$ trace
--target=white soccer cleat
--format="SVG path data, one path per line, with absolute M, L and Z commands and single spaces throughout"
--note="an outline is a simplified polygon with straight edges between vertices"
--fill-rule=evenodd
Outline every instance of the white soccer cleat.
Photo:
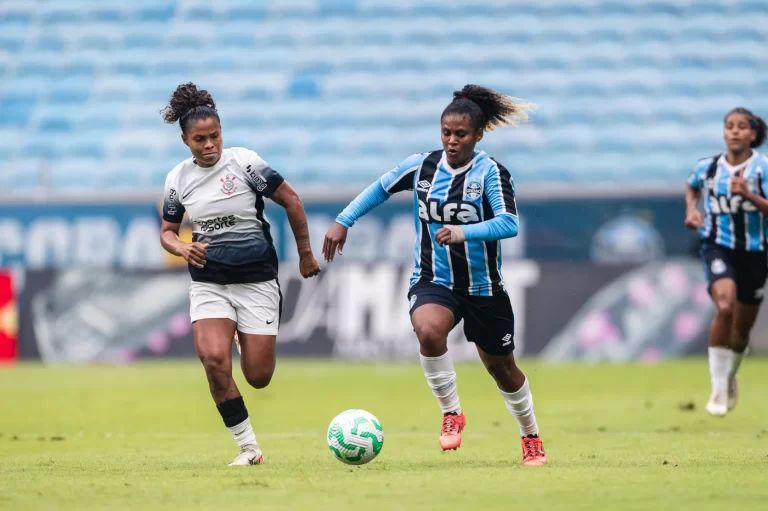
M 735 376 L 729 383 L 728 394 L 727 407 L 729 411 L 733 410 L 736 406 L 738 402 L 739 393 L 738 380 Z
M 254 445 L 243 446 L 240 453 L 229 466 L 242 466 L 259 465 L 264 463 L 264 459 L 261 449 Z
M 724 417 L 728 412 L 728 398 L 727 394 L 712 393 L 706 405 L 706 409 L 709 414 L 716 417 Z

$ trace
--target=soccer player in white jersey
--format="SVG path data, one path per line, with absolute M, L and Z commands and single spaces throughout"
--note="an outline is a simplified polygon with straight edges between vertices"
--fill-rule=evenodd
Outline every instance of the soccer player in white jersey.
M 513 353 L 514 316 L 501 274 L 501 249 L 499 240 L 515 236 L 519 230 L 513 179 L 505 167 L 475 147 L 485 132 L 497 126 L 526 120 L 528 105 L 483 87 L 468 85 L 458 92 L 441 116 L 442 150 L 413 155 L 368 187 L 340 214 L 325 237 L 324 258 L 332 262 L 336 249 L 341 256 L 348 230 L 355 221 L 397 192 L 413 190 L 416 233 L 415 266 L 409 293 L 411 320 L 420 344 L 420 359 L 426 378 L 443 414 L 439 444 L 444 451 L 459 448 L 466 419 L 460 406 L 453 361 L 447 350 L 447 334 L 463 319 L 466 338 L 475 344 L 482 361 L 496 383 L 508 410 L 515 418 L 520 429 L 524 465 L 544 465 L 547 461 L 535 416 L 528 380 L 516 364 Z
M 165 250 L 186 260 L 192 280 L 190 287 L 190 311 L 196 350 L 206 372 L 211 394 L 226 427 L 230 430 L 242 451 L 229 466 L 262 464 L 264 459 L 256 440 L 244 402 L 232 376 L 232 341 L 237 331 L 241 352 L 241 368 L 248 383 L 256 389 L 267 387 L 274 373 L 276 341 L 282 308 L 282 300 L 278 280 L 278 263 L 270 232 L 270 225 L 264 213 L 264 199 L 268 198 L 285 208 L 299 250 L 301 275 L 306 278 L 318 275 L 320 268 L 311 250 L 305 212 L 299 196 L 290 185 L 255 152 L 245 148 L 223 148 L 222 128 L 213 97 L 189 82 L 177 88 L 163 114 L 166 123 L 180 122 L 182 140 L 190 149 L 192 157 L 182 162 L 169 173 L 165 185 L 161 244 Z M 177 237 L 185 211 L 193 228 L 193 243 L 184 243 Z
M 711 383 L 711 394 L 705 409 L 713 416 L 724 416 L 737 405 L 738 385 L 737 374 L 749 342 L 749 336 L 763 299 L 765 281 L 768 274 L 766 237 L 768 230 L 765 219 L 768 214 L 768 158 L 754 150 L 766 141 L 766 122 L 745 108 L 736 108 L 726 115 L 724 123 L 724 138 L 727 148 L 726 153 L 701 160 L 688 179 L 686 193 L 686 213 L 685 224 L 688 228 L 700 230 L 702 243 L 701 250 L 710 294 L 717 310 L 710 329 L 709 360 Z M 705 216 L 701 215 L 697 208 L 699 200 L 703 197 Z

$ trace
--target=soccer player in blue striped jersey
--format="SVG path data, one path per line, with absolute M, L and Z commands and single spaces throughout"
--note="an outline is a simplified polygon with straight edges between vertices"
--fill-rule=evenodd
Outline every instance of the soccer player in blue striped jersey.
M 711 297 L 717 309 L 710 331 L 709 363 L 712 389 L 706 408 L 712 416 L 724 416 L 737 405 L 738 393 L 737 373 L 749 342 L 749 336 L 763 299 L 764 286 L 768 272 L 766 253 L 766 236 L 768 228 L 764 219 L 768 213 L 768 158 L 755 151 L 766 139 L 766 122 L 745 108 L 736 108 L 725 116 L 724 138 L 728 149 L 724 154 L 701 160 L 687 180 L 685 226 L 700 230 L 702 242 L 701 255 L 703 259 Z M 703 196 L 704 216 L 697 210 L 699 201 Z
M 513 180 L 508 170 L 484 152 L 475 148 L 485 132 L 501 125 L 527 120 L 530 105 L 483 87 L 468 85 L 456 93 L 440 118 L 443 150 L 413 155 L 372 184 L 340 213 L 325 238 L 324 258 L 331 263 L 337 250 L 341 256 L 348 229 L 362 216 L 397 192 L 412 191 L 416 233 L 415 262 L 409 293 L 411 320 L 420 344 L 420 360 L 428 382 L 443 412 L 443 421 L 439 441 L 443 451 L 459 448 L 466 421 L 460 405 L 453 361 L 447 349 L 447 335 L 463 319 L 466 338 L 475 344 L 485 366 L 495 380 L 508 409 L 519 423 L 524 465 L 544 465 L 547 461 L 534 413 L 532 398 L 527 378 L 517 366 L 513 355 L 514 315 L 502 278 L 500 240 L 515 236 L 518 231 L 518 214 Z

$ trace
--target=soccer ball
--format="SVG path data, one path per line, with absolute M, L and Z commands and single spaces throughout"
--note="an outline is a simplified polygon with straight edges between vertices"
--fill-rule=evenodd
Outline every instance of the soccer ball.
M 329 426 L 327 436 L 328 447 L 337 459 L 347 464 L 356 465 L 363 465 L 373 460 L 382 450 L 384 439 L 383 429 L 377 418 L 369 412 L 359 409 L 349 409 L 334 417 Z

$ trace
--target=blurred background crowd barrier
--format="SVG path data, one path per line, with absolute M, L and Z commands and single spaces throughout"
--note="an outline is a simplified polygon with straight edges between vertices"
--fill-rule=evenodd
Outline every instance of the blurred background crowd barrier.
M 538 103 L 530 125 L 489 133 L 480 146 L 507 166 L 516 180 L 521 214 L 521 236 L 504 242 L 506 281 L 515 306 L 519 352 L 552 360 L 652 360 L 704 352 L 711 314 L 695 234 L 683 229 L 685 177 L 698 159 L 722 151 L 722 116 L 737 105 L 768 115 L 768 6 L 768 2 L 749 0 L 504 0 L 439 2 L 432 0 L 283 0 L 276 2 L 241 0 L 1 0 L 0 9 L 0 269 L 0 359 L 42 359 L 48 362 L 128 362 L 141 357 L 192 356 L 187 293 L 188 277 L 180 261 L 164 253 L 159 244 L 159 203 L 166 174 L 188 154 L 176 128 L 162 123 L 159 113 L 178 84 L 192 80 L 213 94 L 222 117 L 225 145 L 254 148 L 298 189 L 305 201 L 315 252 L 334 217 L 359 190 L 412 153 L 439 148 L 439 114 L 460 86 L 474 82 Z M 282 354 L 355 358 L 410 358 L 417 352 L 405 298 L 414 234 L 410 200 L 400 196 L 381 206 L 352 229 L 344 255 L 315 282 L 298 278 L 295 248 L 283 210 L 273 205 L 266 210 L 275 232 L 287 309 L 278 343 Z M 763 313 L 752 339 L 755 350 L 768 349 L 768 320 Z M 473 349 L 457 334 L 450 340 L 457 357 L 474 358 Z

